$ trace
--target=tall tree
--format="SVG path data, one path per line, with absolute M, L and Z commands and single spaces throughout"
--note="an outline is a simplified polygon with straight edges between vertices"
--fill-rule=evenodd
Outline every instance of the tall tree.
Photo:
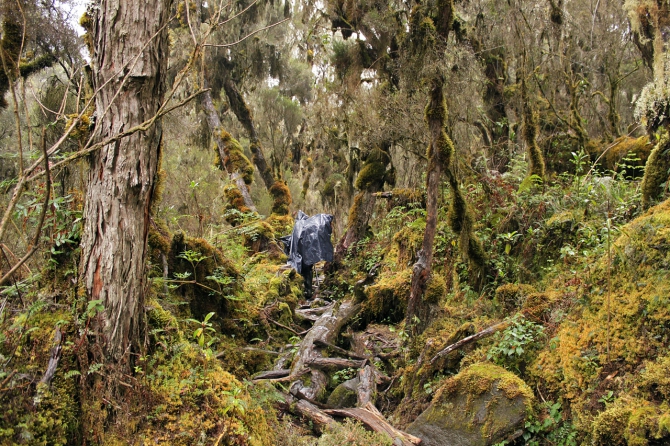
M 102 350 L 109 361 L 129 367 L 129 353 L 141 349 L 143 330 L 143 305 L 147 284 L 146 263 L 150 210 L 162 140 L 162 129 L 159 121 L 143 130 L 107 145 L 92 154 L 84 214 L 86 220 L 81 246 L 80 280 L 89 300 L 100 300 L 104 306 L 99 331 L 102 335 Z M 167 26 L 170 0 L 98 0 L 90 11 L 89 33 L 93 46 L 92 62 L 93 74 L 92 79 L 96 93 L 97 123 L 94 136 L 100 141 L 152 119 L 160 109 L 165 90 L 165 75 L 168 55 Z

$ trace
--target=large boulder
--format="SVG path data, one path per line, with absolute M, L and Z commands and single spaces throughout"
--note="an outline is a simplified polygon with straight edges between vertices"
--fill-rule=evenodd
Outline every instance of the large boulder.
M 407 432 L 421 438 L 423 446 L 485 446 L 500 442 L 523 427 L 527 414 L 531 411 L 533 395 L 531 390 L 520 378 L 500 367 L 487 363 L 478 363 L 465 369 L 445 383 L 436 394 L 429 407 L 407 428 Z

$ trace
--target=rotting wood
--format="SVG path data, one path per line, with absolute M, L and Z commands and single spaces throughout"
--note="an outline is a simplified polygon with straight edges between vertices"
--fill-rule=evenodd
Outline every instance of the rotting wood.
M 50 360 L 49 361 L 48 366 L 43 376 L 38 383 L 49 385 L 52 380 L 54 376 L 61 356 L 62 348 L 61 344 L 62 338 L 62 334 L 60 328 L 56 327 L 54 338 L 55 346 L 51 350 Z
M 369 356 L 360 355 L 352 351 L 344 349 L 333 344 L 324 341 L 317 338 L 314 342 L 317 346 L 323 347 L 341 355 L 356 359 L 364 360 L 369 358 Z
M 403 446 L 421 445 L 422 440 L 419 438 L 397 429 L 391 425 L 371 402 L 367 402 L 363 407 L 339 409 L 326 409 L 322 411 L 328 415 L 353 418 L 359 421 L 375 432 L 385 433 L 391 437 L 394 441 L 399 440 Z
M 462 339 L 455 343 L 448 346 L 439 352 L 431 359 L 430 363 L 432 364 L 441 357 L 442 357 L 469 344 L 491 335 L 498 331 L 507 327 L 511 323 L 508 321 L 503 321 L 487 328 L 475 334 Z
M 302 341 L 294 359 L 291 369 L 292 375 L 307 366 L 308 362 L 316 358 L 322 358 L 323 356 L 315 344 L 316 339 L 332 344 L 336 339 L 341 329 L 352 317 L 358 313 L 360 306 L 349 300 L 335 305 L 320 317 Z M 324 392 L 329 379 L 323 371 L 314 368 L 311 372 L 311 378 L 308 385 L 302 380 L 297 380 L 291 384 L 290 391 L 293 395 L 315 401 Z

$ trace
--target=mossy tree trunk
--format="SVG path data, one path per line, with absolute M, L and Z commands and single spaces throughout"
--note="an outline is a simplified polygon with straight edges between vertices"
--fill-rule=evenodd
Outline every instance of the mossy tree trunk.
M 142 350 L 145 320 L 144 315 L 144 301 L 147 288 L 147 240 L 150 224 L 150 212 L 162 138 L 162 127 L 158 122 L 145 131 L 135 133 L 92 153 L 84 214 L 85 222 L 81 245 L 80 284 L 90 301 L 100 300 L 105 307 L 98 320 L 104 359 L 128 372 L 131 368 L 131 354 Z M 155 116 L 162 102 L 165 90 L 165 75 L 168 55 L 167 26 L 171 0 L 138 0 L 132 1 L 102 0 L 98 4 L 90 32 L 94 43 L 93 66 L 93 79 L 96 89 L 96 108 L 99 112 L 95 138 L 99 141 L 133 127 Z
M 670 117 L 670 98 L 667 93 L 670 76 L 670 64 L 667 59 L 670 52 L 666 30 L 670 24 L 670 5 L 664 0 L 655 0 L 647 1 L 640 0 L 627 3 L 635 42 L 641 51 L 646 62 L 651 62 L 654 76 L 654 80 L 645 87 L 638 102 L 638 108 L 647 121 L 647 130 L 651 140 L 658 136 L 655 147 L 648 158 L 642 183 L 642 203 L 644 208 L 648 208 L 655 202 L 661 199 L 669 189 L 668 184 L 670 180 Z
M 385 183 L 394 183 L 394 169 L 386 170 L 391 162 L 391 158 L 389 154 L 390 144 L 384 144 L 384 148 L 376 148 L 364 157 L 363 164 L 355 183 L 356 188 L 360 191 L 354 198 L 354 202 L 350 208 L 346 231 L 336 246 L 334 257 L 334 264 L 340 263 L 348 252 L 364 237 L 374 210 L 376 199 L 375 193 L 382 191 Z
M 429 103 L 426 109 L 426 119 L 431 136 L 431 140 L 428 150 L 428 167 L 426 185 L 426 226 L 421 249 L 418 254 L 418 258 L 413 267 L 413 271 L 408 306 L 406 314 L 406 327 L 410 327 L 411 331 L 414 335 L 421 334 L 427 325 L 430 310 L 429 303 L 424 301 L 423 297 L 431 274 L 431 265 L 433 257 L 433 246 L 437 224 L 437 214 L 440 180 L 445 166 L 449 166 L 454 151 L 452 142 L 445 131 L 447 111 L 443 90 L 443 80 L 440 75 L 432 78 Z
M 249 135 L 250 143 L 250 147 L 253 157 L 253 161 L 268 191 L 273 198 L 272 213 L 280 215 L 289 215 L 289 206 L 292 201 L 290 191 L 286 184 L 280 179 L 275 179 L 264 155 L 261 142 L 253 120 L 252 113 L 235 83 L 228 75 L 223 83 L 223 87 L 231 107 L 237 118 Z
M 537 142 L 537 135 L 539 131 L 537 114 L 533 109 L 527 90 L 527 85 L 523 77 L 521 81 L 521 86 L 523 113 L 523 136 L 525 141 L 529 164 L 528 173 L 528 177 L 537 176 L 544 182 L 545 170 L 545 164 L 542 152 Z
M 255 207 L 242 171 L 247 166 L 237 166 L 235 163 L 225 162 L 231 159 L 230 138 L 227 141 L 223 139 L 224 131 L 220 119 L 212 100 L 211 92 L 208 90 L 201 94 L 201 104 L 205 112 L 210 133 L 216 145 L 220 162 L 219 167 L 227 172 L 231 179 L 235 184 L 243 198 L 245 207 L 255 211 Z

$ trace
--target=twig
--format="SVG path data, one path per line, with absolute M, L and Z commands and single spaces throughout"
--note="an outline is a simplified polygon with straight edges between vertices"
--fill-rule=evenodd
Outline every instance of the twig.
M 209 47 L 224 48 L 231 47 L 236 45 L 244 41 L 250 37 L 262 31 L 267 30 L 283 23 L 290 19 L 290 16 L 280 21 L 254 31 L 250 33 L 244 37 L 235 42 L 230 43 L 226 44 L 204 44 L 203 46 Z
M 18 263 L 13 266 L 0 280 L 0 285 L 4 284 L 14 273 L 19 268 L 37 251 L 42 230 L 47 210 L 50 197 L 51 183 L 51 179 L 47 151 L 46 153 L 45 133 L 45 129 L 43 129 L 42 136 L 42 148 L 44 156 L 44 167 L 46 176 L 45 183 L 45 198 L 41 214 L 31 248 Z
M 290 331 L 299 336 L 302 335 L 293 329 L 274 320 L 270 318 L 267 320 L 275 324 L 280 327 Z
M 431 359 L 430 363 L 432 364 L 441 357 L 442 357 L 466 345 L 488 336 L 502 329 L 507 327 L 510 323 L 509 321 L 502 321 L 479 332 L 475 334 L 462 339 L 455 343 L 450 345 L 439 352 Z

